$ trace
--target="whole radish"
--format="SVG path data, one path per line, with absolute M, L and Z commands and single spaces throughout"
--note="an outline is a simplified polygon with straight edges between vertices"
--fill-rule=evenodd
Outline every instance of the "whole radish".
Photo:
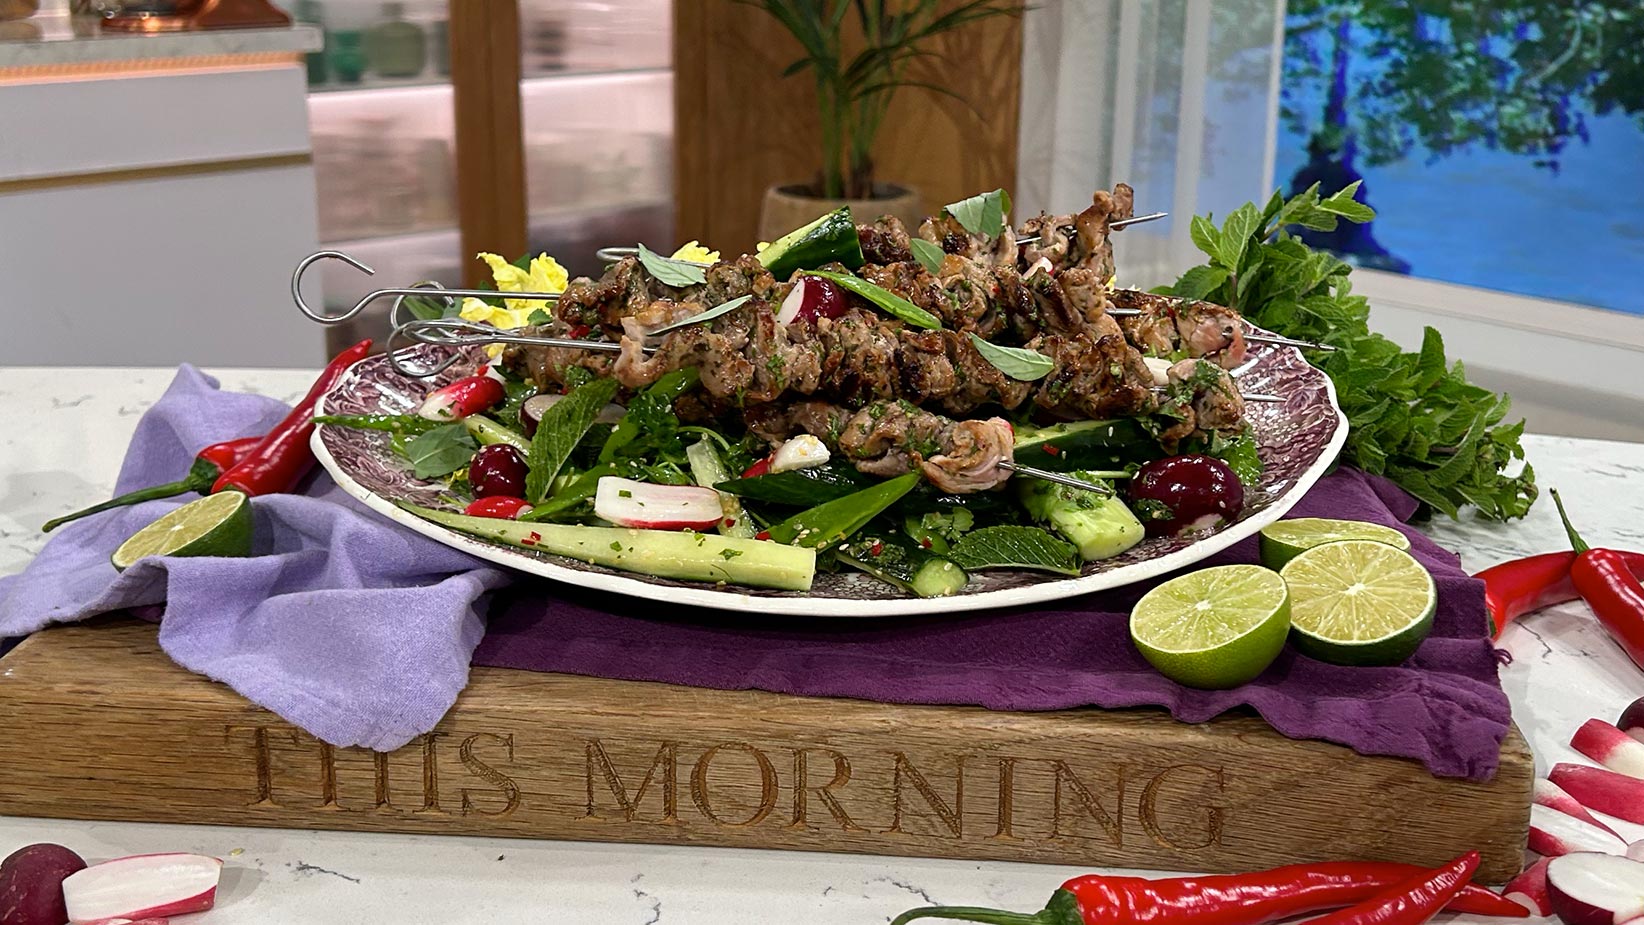
M 72 850 L 57 844 L 41 843 L 26 846 L 17 850 L 0 863 L 0 921 L 9 925 L 63 925 L 68 919 L 61 883 L 70 875 L 87 867 L 86 862 Z

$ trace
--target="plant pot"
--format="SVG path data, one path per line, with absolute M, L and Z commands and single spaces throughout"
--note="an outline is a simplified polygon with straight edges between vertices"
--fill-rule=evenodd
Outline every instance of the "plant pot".
M 916 191 L 890 184 L 875 184 L 874 197 L 865 199 L 841 199 L 819 198 L 806 194 L 802 185 L 773 186 L 767 189 L 763 202 L 758 234 L 761 241 L 773 241 L 782 235 L 844 205 L 850 205 L 854 222 L 866 223 L 886 214 L 898 216 L 912 233 L 924 218 L 922 201 Z

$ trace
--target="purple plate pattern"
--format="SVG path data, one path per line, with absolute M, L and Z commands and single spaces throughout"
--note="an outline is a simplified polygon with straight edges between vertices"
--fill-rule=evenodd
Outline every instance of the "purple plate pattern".
M 582 586 L 653 599 L 736 611 L 853 617 L 880 617 L 1004 607 L 1063 599 L 1157 577 L 1192 564 L 1250 536 L 1281 517 L 1325 473 L 1345 442 L 1348 428 L 1327 375 L 1307 363 L 1296 348 L 1251 345 L 1252 364 L 1238 378 L 1244 392 L 1284 395 L 1284 402 L 1246 405 L 1265 468 L 1259 485 L 1248 492 L 1241 519 L 1210 534 L 1149 539 L 1117 557 L 1086 564 L 1080 578 L 1020 570 L 991 570 L 975 573 L 961 594 L 939 599 L 915 599 L 861 573 L 818 573 L 811 591 L 804 593 L 746 589 L 636 575 L 474 538 L 423 520 L 396 506 L 396 502 L 449 507 L 441 485 L 414 479 L 407 463 L 389 450 L 386 433 L 326 426 L 317 428 L 312 444 L 321 463 L 345 490 L 388 518 L 453 547 L 505 566 Z M 470 373 L 486 360 L 483 348 L 471 347 L 449 369 L 429 379 L 407 379 L 380 354 L 358 363 L 323 400 L 324 414 L 409 413 L 432 390 Z M 414 366 L 447 356 L 450 348 L 420 346 L 411 357 Z

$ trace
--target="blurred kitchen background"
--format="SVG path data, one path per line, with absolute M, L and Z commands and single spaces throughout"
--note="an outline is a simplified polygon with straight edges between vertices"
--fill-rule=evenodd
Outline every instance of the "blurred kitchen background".
M 643 241 L 661 251 L 693 238 L 730 253 L 753 248 L 766 187 L 812 179 L 819 141 L 812 84 L 779 76 L 799 49 L 764 11 L 728 0 L 281 0 L 292 27 L 131 35 L 101 29 L 95 0 L 0 1 L 0 309 L 6 321 L 0 364 L 317 366 L 329 333 L 300 317 L 289 300 L 291 266 L 316 248 L 343 250 L 378 270 L 373 278 L 331 261 L 308 296 L 340 312 L 371 288 L 431 280 L 454 286 L 486 278 L 475 252 L 551 253 L 575 274 L 597 274 L 596 247 Z M 1331 189 L 1357 178 L 1380 216 L 1360 233 L 1316 241 L 1356 262 L 1355 288 L 1373 299 L 1375 325 L 1408 345 L 1431 323 L 1480 384 L 1510 392 L 1534 431 L 1644 440 L 1644 181 L 1643 13 L 1619 0 L 1423 7 L 1370 0 L 1037 0 L 1021 19 L 995 18 L 946 36 L 916 76 L 964 99 L 909 88 L 897 96 L 873 154 L 878 173 L 919 191 L 928 209 L 998 185 L 1013 190 L 1017 216 L 1082 208 L 1092 190 L 1121 180 L 1136 186 L 1138 211 L 1169 210 L 1172 219 L 1128 229 L 1117 241 L 1121 285 L 1155 286 L 1201 260 L 1187 237 L 1187 219 L 1320 180 Z M 329 343 L 382 332 L 383 302 Z

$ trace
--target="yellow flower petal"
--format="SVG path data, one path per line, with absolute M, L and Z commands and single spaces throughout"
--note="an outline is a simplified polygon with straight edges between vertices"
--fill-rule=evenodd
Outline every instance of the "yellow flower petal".
M 499 255 L 481 252 L 478 257 L 487 263 L 491 270 L 498 291 L 505 292 L 529 291 L 527 287 L 530 281 L 529 273 L 513 265 Z
M 696 240 L 691 240 L 679 248 L 670 256 L 674 259 L 704 263 L 716 263 L 720 258 L 720 252 L 710 250 L 703 246 Z

